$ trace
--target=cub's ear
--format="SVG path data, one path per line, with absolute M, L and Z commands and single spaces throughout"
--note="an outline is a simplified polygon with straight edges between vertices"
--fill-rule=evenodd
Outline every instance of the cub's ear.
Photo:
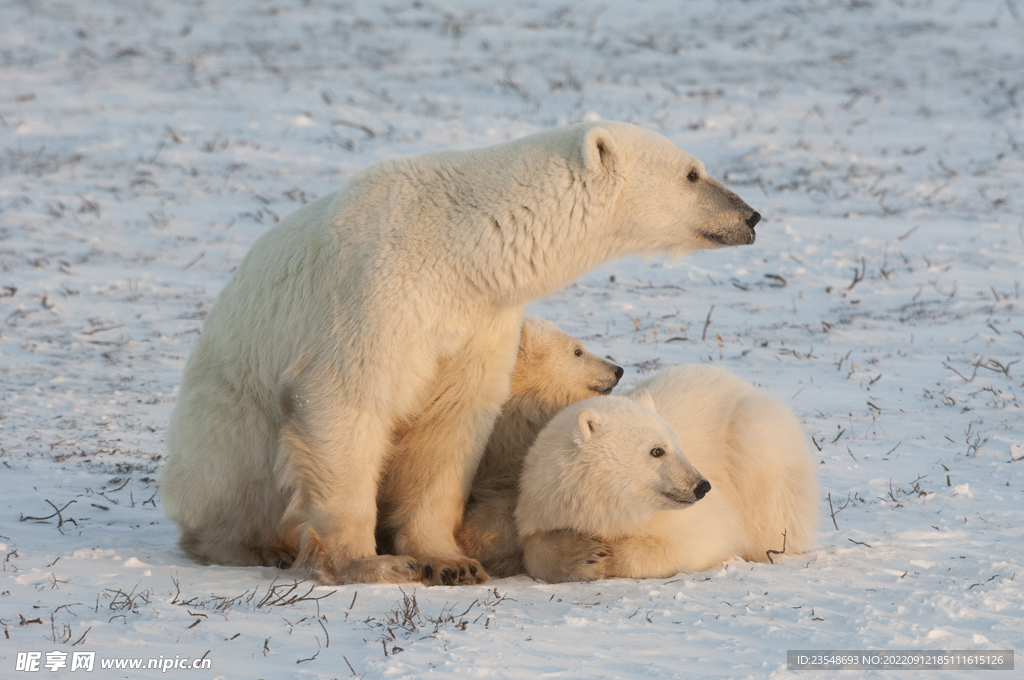
M 532 349 L 534 334 L 532 318 L 528 317 L 524 319 L 521 331 L 518 353 L 520 357 L 528 355 Z
M 600 415 L 592 409 L 588 408 L 583 408 L 577 416 L 578 436 L 580 443 L 587 443 L 600 427 L 601 423 Z
M 657 412 L 653 398 L 650 392 L 646 389 L 642 389 L 629 395 L 631 399 L 640 404 L 649 408 L 653 411 Z
M 586 132 L 583 142 L 583 155 L 585 168 L 593 174 L 617 174 L 617 169 L 620 162 L 620 156 L 611 135 L 607 130 L 600 127 L 594 127 Z

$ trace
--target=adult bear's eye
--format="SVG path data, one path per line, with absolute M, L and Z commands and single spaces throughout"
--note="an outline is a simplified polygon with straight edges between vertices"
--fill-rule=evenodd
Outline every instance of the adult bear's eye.
M 576 357 L 581 357 L 583 353 L 581 348 L 576 348 L 574 353 Z
M 655 447 L 649 452 L 652 457 L 658 458 L 662 457 L 665 453 L 664 449 L 659 447 Z
M 698 181 L 699 177 L 699 173 L 695 170 L 692 170 L 688 173 L 687 178 L 690 182 L 694 182 Z

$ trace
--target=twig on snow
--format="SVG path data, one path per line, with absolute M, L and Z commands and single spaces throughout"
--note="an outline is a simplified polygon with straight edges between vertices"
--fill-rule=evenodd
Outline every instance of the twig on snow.
M 781 551 L 771 550 L 766 550 L 766 554 L 771 564 L 774 564 L 774 561 L 771 556 L 774 554 L 779 555 L 785 554 L 786 548 L 787 531 L 785 529 L 782 535 L 783 535 L 783 545 Z
M 710 324 L 711 316 L 715 306 L 712 304 L 707 315 L 702 334 L 702 341 L 706 341 L 706 333 L 708 328 Z
M 47 499 L 45 501 L 54 508 L 55 512 L 49 516 L 43 517 L 35 517 L 22 515 L 19 521 L 27 521 L 29 520 L 44 521 L 57 516 L 59 520 L 58 529 L 62 526 L 65 521 L 69 521 L 73 523 L 77 526 L 77 522 L 72 519 L 64 520 L 61 512 L 72 504 L 76 502 L 76 500 L 72 500 L 65 504 L 63 507 L 59 508 Z
M 849 493 L 847 500 L 838 510 L 834 509 L 832 501 L 830 491 L 828 495 L 828 499 L 830 510 L 831 518 L 833 522 L 835 529 L 838 530 L 838 526 L 836 520 L 836 515 L 848 506 L 851 501 Z
M 866 274 L 866 262 L 863 256 L 861 258 L 861 266 L 860 270 L 854 268 L 854 277 L 852 283 L 847 287 L 846 291 L 851 291 L 855 286 L 858 283 L 864 279 Z

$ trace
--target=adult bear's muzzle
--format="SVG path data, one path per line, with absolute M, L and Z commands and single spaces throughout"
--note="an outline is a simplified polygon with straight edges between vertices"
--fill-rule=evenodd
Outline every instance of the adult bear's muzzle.
M 704 185 L 704 198 L 702 207 L 705 213 L 705 226 L 701 231 L 702 236 L 709 241 L 720 246 L 729 246 L 748 245 L 754 243 L 756 236 L 754 228 L 761 220 L 761 215 L 744 202 L 740 197 L 713 178 L 707 177 L 701 180 Z

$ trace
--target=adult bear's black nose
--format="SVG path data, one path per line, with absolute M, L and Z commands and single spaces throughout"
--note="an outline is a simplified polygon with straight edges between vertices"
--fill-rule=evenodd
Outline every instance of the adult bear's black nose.
M 616 366 L 614 374 L 617 381 L 621 379 L 624 373 L 624 369 L 622 367 Z
M 711 490 L 711 486 L 708 480 L 704 479 L 697 486 L 694 490 L 694 494 L 697 500 L 701 499 Z
M 761 218 L 760 214 L 755 211 L 746 221 L 747 226 L 753 229 L 759 222 Z

